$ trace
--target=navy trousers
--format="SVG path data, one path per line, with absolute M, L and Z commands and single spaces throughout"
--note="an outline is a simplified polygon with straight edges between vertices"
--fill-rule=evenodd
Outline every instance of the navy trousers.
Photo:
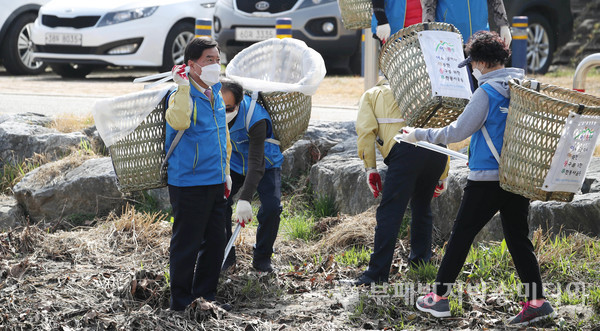
M 254 254 L 254 259 L 270 258 L 273 252 L 273 246 L 277 236 L 280 222 L 280 215 L 282 210 L 281 201 L 281 168 L 266 169 L 262 178 L 257 187 L 257 190 L 261 204 L 257 216 L 258 224 Z M 246 176 L 231 171 L 232 183 L 232 190 L 227 202 L 226 219 L 225 225 L 227 233 L 227 240 L 229 240 L 232 234 L 232 213 L 233 197 L 243 185 Z M 234 248 L 229 254 L 235 254 Z
M 223 220 L 225 216 L 226 202 L 224 195 L 224 184 L 203 186 L 179 187 L 169 185 L 169 194 L 174 216 L 173 231 L 170 248 L 171 310 L 182 310 L 197 298 L 202 297 L 208 300 L 214 300 L 215 296 L 225 248 L 225 229 Z
M 392 148 L 389 154 L 384 161 L 389 167 L 383 185 L 382 200 L 377 209 L 376 216 L 377 225 L 375 229 L 374 250 L 371 255 L 368 268 L 364 274 L 375 281 L 380 282 L 388 281 L 395 246 L 400 226 L 409 201 L 412 215 L 410 226 L 411 241 L 411 250 L 408 263 L 420 263 L 427 262 L 431 259 L 432 221 L 431 202 L 435 188 L 445 168 L 448 156 L 406 143 L 397 143 Z

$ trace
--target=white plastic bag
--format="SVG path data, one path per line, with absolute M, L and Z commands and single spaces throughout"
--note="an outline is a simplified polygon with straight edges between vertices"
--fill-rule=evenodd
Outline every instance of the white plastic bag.
M 98 101 L 94 106 L 92 112 L 96 125 L 98 131 L 106 146 L 109 147 L 134 131 L 139 125 L 158 104 L 165 96 L 168 92 L 170 88 L 166 88 L 159 90 L 152 90 L 129 94 L 113 98 L 109 98 Z

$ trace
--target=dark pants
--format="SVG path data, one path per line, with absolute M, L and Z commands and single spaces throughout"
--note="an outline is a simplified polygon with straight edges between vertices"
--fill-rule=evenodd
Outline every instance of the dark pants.
M 535 255 L 533 246 L 528 237 L 528 219 L 529 200 L 522 196 L 502 190 L 498 181 L 469 181 L 464 190 L 464 194 L 458 214 L 453 226 L 452 232 L 446 248 L 446 252 L 441 263 L 436 279 L 436 295 L 447 296 L 450 291 L 450 284 L 454 283 L 465 261 L 474 238 L 493 216 L 500 211 L 504 236 L 518 274 L 524 286 L 529 299 L 543 298 L 542 285 L 538 261 Z
M 267 169 L 257 187 L 257 191 L 261 202 L 261 206 L 257 214 L 258 225 L 254 253 L 254 259 L 260 259 L 270 258 L 273 252 L 273 246 L 277 236 L 280 222 L 280 216 L 282 209 L 280 201 L 281 197 L 281 172 L 280 168 Z M 244 184 L 245 176 L 236 173 L 231 171 L 232 183 L 232 191 L 227 201 L 226 220 L 225 226 L 227 233 L 227 240 L 231 239 L 232 231 L 232 213 L 233 197 Z M 236 254 L 233 247 L 229 255 Z
M 200 297 L 210 300 L 214 300 L 225 247 L 225 232 L 223 220 L 225 216 L 226 203 L 223 184 L 216 185 L 185 187 L 178 187 L 169 185 L 169 194 L 174 216 L 173 233 L 170 244 L 171 309 L 176 310 L 182 310 L 194 300 Z
M 376 216 L 377 225 L 375 229 L 374 250 L 370 258 L 369 266 L 364 275 L 378 282 L 384 282 L 388 280 L 396 241 L 406 208 L 410 199 L 411 213 L 411 252 L 409 258 L 409 263 L 419 263 L 428 262 L 431 256 L 432 214 L 430 205 L 436 185 L 445 168 L 448 156 L 406 143 L 396 143 L 384 161 L 388 166 L 387 173 L 383 184 L 382 201 L 377 209 Z

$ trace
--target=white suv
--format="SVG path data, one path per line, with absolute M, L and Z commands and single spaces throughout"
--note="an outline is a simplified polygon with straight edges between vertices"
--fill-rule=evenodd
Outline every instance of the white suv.
M 35 58 L 47 62 L 56 73 L 66 78 L 83 78 L 95 68 L 109 65 L 122 66 L 154 67 L 161 71 L 170 70 L 173 65 L 182 63 L 184 48 L 194 36 L 196 18 L 212 18 L 215 0 L 103 0 L 98 2 L 75 0 L 52 0 L 41 8 L 32 30 L 32 38 L 36 48 Z
M 41 6 L 50 0 L 11 0 L 9 1 L 2 1 L 0 8 L 0 57 L 6 70 L 12 74 L 37 74 L 43 72 L 47 66 L 43 62 L 34 60 L 32 56 L 33 50 L 33 45 L 31 41 L 31 28 Z

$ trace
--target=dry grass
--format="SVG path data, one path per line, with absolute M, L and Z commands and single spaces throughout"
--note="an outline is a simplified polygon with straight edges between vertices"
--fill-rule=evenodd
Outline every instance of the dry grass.
M 359 101 L 361 96 L 364 91 L 364 78 L 360 77 L 347 77 L 327 76 L 320 85 L 316 93 L 312 98 L 313 105 L 339 106 L 346 107 L 357 107 Z
M 51 123 L 49 127 L 57 130 L 60 132 L 67 133 L 76 132 L 91 126 L 94 125 L 94 120 L 92 114 L 80 115 L 66 113 L 68 114 L 59 114 Z

